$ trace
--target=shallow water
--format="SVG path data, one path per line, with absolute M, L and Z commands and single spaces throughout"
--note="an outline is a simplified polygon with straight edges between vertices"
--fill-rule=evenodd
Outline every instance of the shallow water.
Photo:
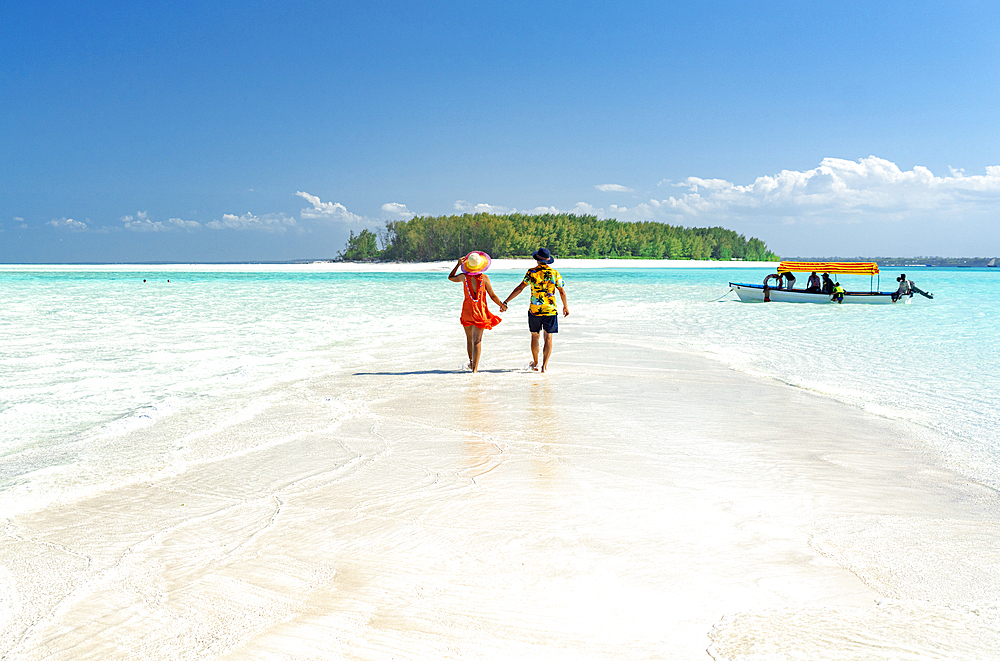
M 443 337 L 455 336 L 460 290 L 437 273 L 328 273 L 293 267 L 157 268 L 146 273 L 139 267 L 28 267 L 0 266 L 0 374 L 0 502 L 8 512 L 31 509 L 77 489 L 92 489 L 172 469 L 178 436 L 194 434 L 235 400 L 251 408 L 264 405 L 284 384 L 345 373 L 371 360 L 385 342 L 400 343 L 433 359 Z M 563 332 L 598 337 L 631 338 L 641 352 L 642 343 L 708 356 L 740 370 L 771 377 L 836 398 L 881 415 L 913 421 L 964 473 L 1000 487 L 1000 345 L 997 341 L 1000 294 L 997 269 L 908 269 L 910 277 L 936 297 L 932 302 L 916 296 L 912 305 L 887 307 L 740 303 L 726 293 L 729 281 L 760 281 L 761 269 L 702 269 L 574 270 L 565 272 L 573 316 L 563 321 Z M 509 367 L 520 367 L 524 338 L 519 334 L 526 294 L 509 311 L 503 331 L 489 336 L 485 361 L 495 361 L 499 349 L 519 355 Z M 162 436 L 152 432 L 147 446 L 122 449 L 116 441 L 131 430 L 155 428 L 170 419 L 176 420 Z M 501 297 L 517 283 L 520 273 L 496 271 L 492 280 Z

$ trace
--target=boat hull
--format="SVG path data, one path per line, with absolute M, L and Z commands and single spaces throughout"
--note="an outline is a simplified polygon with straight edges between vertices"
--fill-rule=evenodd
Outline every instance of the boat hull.
M 826 304 L 836 303 L 829 294 L 807 292 L 803 290 L 790 290 L 768 289 L 766 298 L 763 285 L 758 285 L 729 282 L 732 289 L 743 302 L 750 302 L 775 302 Z M 912 294 L 903 297 L 897 301 L 893 301 L 891 292 L 845 292 L 843 304 L 911 304 Z

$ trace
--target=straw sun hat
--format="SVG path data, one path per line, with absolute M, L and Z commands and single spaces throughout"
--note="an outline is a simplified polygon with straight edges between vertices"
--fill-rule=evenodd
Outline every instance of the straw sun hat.
M 485 272 L 489 267 L 491 263 L 491 259 L 489 255 L 484 252 L 478 251 L 473 251 L 468 254 L 462 264 L 461 268 L 464 273 L 469 274 L 476 274 Z

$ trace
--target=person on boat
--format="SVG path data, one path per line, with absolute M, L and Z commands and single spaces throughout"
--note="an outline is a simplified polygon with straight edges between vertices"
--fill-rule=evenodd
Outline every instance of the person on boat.
M 788 272 L 784 274 L 785 280 L 785 290 L 793 290 L 796 279 L 793 273 Z
M 824 273 L 822 276 L 822 293 L 827 294 L 832 294 L 834 287 L 834 281 L 830 278 L 828 273 Z
M 901 275 L 896 279 L 899 284 L 897 291 L 893 293 L 891 297 L 894 302 L 906 296 L 912 296 L 911 291 L 913 287 L 913 282 L 907 279 L 905 273 Z
M 814 270 L 809 277 L 807 281 L 807 287 L 805 291 L 809 293 L 821 293 L 821 282 L 820 278 Z
M 528 270 L 523 279 L 514 289 L 503 302 L 504 306 L 530 284 L 531 292 L 528 319 L 531 342 L 532 361 L 528 366 L 535 371 L 546 372 L 553 346 L 554 334 L 558 332 L 558 311 L 554 294 L 558 292 L 562 302 L 564 317 L 569 315 L 568 302 L 564 287 L 564 282 L 559 272 L 550 266 L 555 260 L 547 248 L 541 248 L 531 256 L 537 261 L 536 267 Z M 539 360 L 540 335 L 544 335 L 541 362 Z
M 491 329 L 503 320 L 491 313 L 486 302 L 486 294 L 499 306 L 501 312 L 506 311 L 507 306 L 494 292 L 489 277 L 485 272 L 489 267 L 491 262 L 489 255 L 483 252 L 474 251 L 461 258 L 448 276 L 450 281 L 463 283 L 464 296 L 460 320 L 466 335 L 469 366 L 472 372 L 477 372 L 481 356 L 481 342 L 484 330 Z
M 841 286 L 839 282 L 835 282 L 833 286 L 832 292 L 832 296 L 831 300 L 838 303 L 842 304 L 844 299 L 845 289 Z
M 779 273 L 770 274 L 765 277 L 763 284 L 765 290 L 772 289 L 782 289 L 782 275 Z M 772 278 L 776 281 L 774 285 L 771 285 L 770 282 Z

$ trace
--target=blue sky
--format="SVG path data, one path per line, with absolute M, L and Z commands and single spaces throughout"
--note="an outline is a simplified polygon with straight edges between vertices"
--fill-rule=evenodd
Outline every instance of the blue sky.
M 98 1 L 90 3 L 4 3 L 0 15 L 0 262 L 257 261 L 330 258 L 342 249 L 348 233 L 417 214 L 554 210 L 692 226 L 723 226 L 760 238 L 784 256 L 887 255 L 994 256 L 1000 250 L 1000 5 L 990 2 L 630 2 L 455 2 L 335 3 L 301 2 L 131 3 Z

